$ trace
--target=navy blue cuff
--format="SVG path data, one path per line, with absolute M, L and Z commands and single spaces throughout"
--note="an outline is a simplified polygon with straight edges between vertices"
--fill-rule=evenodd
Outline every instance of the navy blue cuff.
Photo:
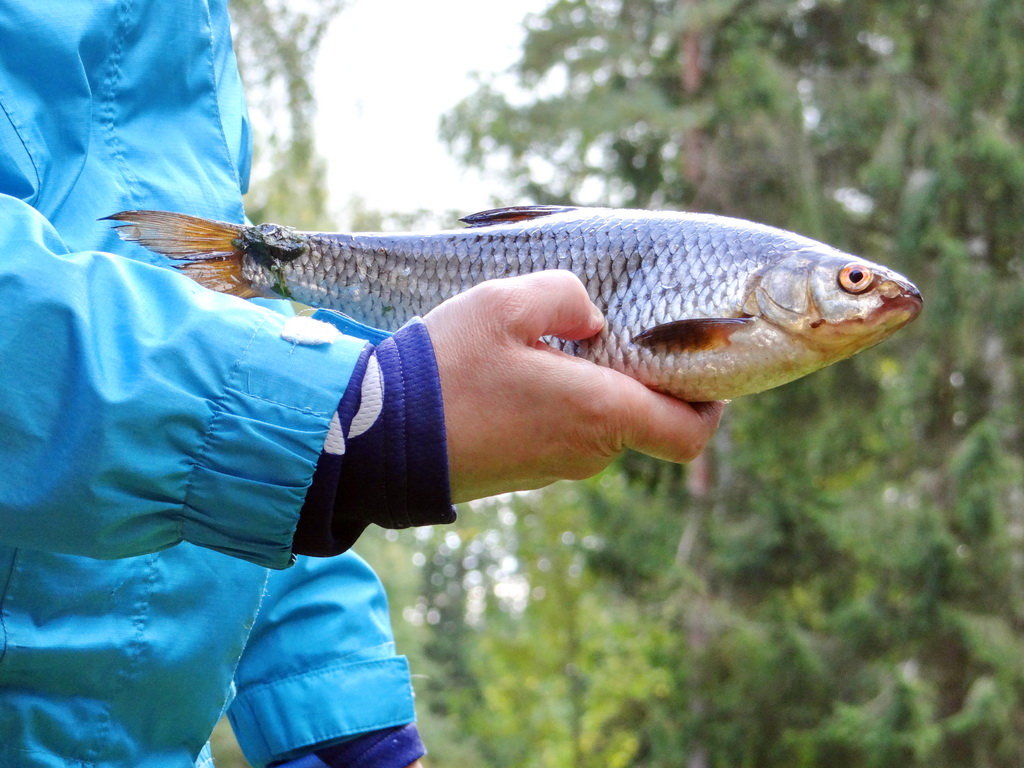
M 351 443 L 353 450 L 343 463 L 340 486 L 345 489 L 345 511 L 357 518 L 365 507 L 374 506 L 372 521 L 385 528 L 396 528 L 454 522 L 456 510 L 451 506 L 443 407 L 439 375 L 430 338 L 423 323 L 417 320 L 406 325 L 376 347 L 375 357 L 379 365 L 384 394 L 380 418 Z
M 310 755 L 281 763 L 274 764 L 274 768 L 405 768 L 427 754 L 415 723 L 362 734 L 339 744 L 318 749 Z
M 396 728 L 372 732 L 338 745 L 318 750 L 314 753 L 330 768 L 405 768 L 425 755 L 426 750 L 414 723 Z
M 392 528 L 453 522 L 456 514 L 451 503 L 441 387 L 433 348 L 424 324 L 416 319 L 376 346 L 363 349 L 338 410 L 301 512 L 293 546 L 295 554 L 333 555 L 350 548 L 369 523 Z

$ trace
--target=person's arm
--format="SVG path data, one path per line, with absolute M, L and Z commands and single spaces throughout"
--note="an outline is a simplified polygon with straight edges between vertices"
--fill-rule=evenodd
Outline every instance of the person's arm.
M 51 225 L 33 208 L 13 198 L 0 195 L 0 466 L 0 541 L 11 546 L 106 558 L 153 552 L 186 540 L 278 569 L 290 564 L 295 525 L 334 411 L 365 342 L 338 334 L 330 343 L 304 344 L 286 339 L 287 318 L 238 299 L 204 290 L 180 274 L 108 254 L 68 251 Z
M 578 339 L 593 334 L 602 323 L 577 279 L 556 272 L 490 283 L 440 307 L 426 317 L 442 377 L 452 463 L 466 474 L 453 474 L 452 483 L 468 498 L 497 489 L 532 487 L 559 477 L 593 473 L 627 444 L 684 460 L 697 452 L 711 434 L 721 409 L 717 404 L 694 408 L 653 393 L 631 380 L 539 345 L 539 337 L 551 333 Z M 361 562 L 302 558 L 297 568 L 272 576 L 269 593 L 236 677 L 240 694 L 228 713 L 250 762 L 284 768 L 404 768 L 424 751 L 412 721 L 411 697 L 402 705 L 407 686 L 379 678 L 401 673 L 402 657 L 392 657 L 382 596 L 342 580 L 373 575 L 353 568 Z M 401 428 L 382 429 L 383 422 L 413 419 L 417 410 L 437 411 L 436 394 L 426 383 L 436 376 L 423 327 L 415 323 L 397 334 L 393 351 L 383 344 L 372 353 L 382 357 L 381 371 L 372 375 L 363 403 L 345 402 L 340 410 L 376 414 L 339 438 L 338 455 L 322 454 L 319 475 L 327 465 L 341 468 L 352 453 L 366 452 L 351 464 L 353 474 L 330 473 L 331 500 L 309 538 L 336 545 L 357 537 L 372 515 L 387 527 L 390 516 L 445 508 L 392 503 L 392 512 L 357 511 L 363 501 L 371 501 L 387 483 L 388 472 L 361 464 L 367 454 L 379 464 L 415 462 L 405 452 Z M 393 355 L 403 358 L 408 376 L 425 383 L 419 397 L 399 397 L 411 410 L 382 418 L 388 387 L 404 390 L 389 359 Z M 395 456 L 388 458 L 373 430 L 392 435 Z M 379 642 L 372 642 L 372 615 L 379 615 Z M 310 643 L 308 637 L 335 637 L 333 644 Z M 446 449 L 440 435 L 433 437 L 434 449 Z M 471 429 L 472 440 L 458 439 L 461 429 Z M 356 373 L 365 377 L 365 358 Z M 447 489 L 447 477 L 437 483 Z
M 237 695 L 227 713 L 239 742 L 251 765 L 262 766 L 292 759 L 323 749 L 327 755 L 345 754 L 349 765 L 357 754 L 379 768 L 403 768 L 423 752 L 414 727 L 405 728 L 415 720 L 414 701 L 407 658 L 396 654 L 385 593 L 371 568 L 353 552 L 331 558 L 300 557 L 293 568 L 271 574 L 262 606 L 234 676 Z M 397 759 L 400 764 L 384 762 Z
M 603 327 L 603 319 L 578 278 L 568 272 L 558 270 L 487 282 L 453 298 L 426 315 L 424 320 L 434 344 L 443 391 L 452 496 L 458 502 L 509 491 L 541 487 L 559 479 L 580 479 L 597 473 L 626 448 L 675 462 L 688 462 L 699 454 L 718 426 L 723 403 L 689 404 L 651 390 L 630 377 L 555 350 L 541 341 L 544 335 L 576 340 L 591 337 Z
M 451 522 L 455 516 L 451 503 L 509 491 L 536 488 L 557 480 L 587 477 L 599 471 L 627 447 L 676 461 L 688 461 L 700 451 L 719 423 L 721 403 L 691 405 L 654 392 L 626 376 L 560 352 L 539 341 L 546 336 L 583 340 L 600 330 L 604 321 L 579 280 L 569 272 L 552 271 L 488 282 L 457 296 L 363 353 L 338 412 L 334 444 L 325 446 L 296 532 L 296 552 L 330 556 L 351 546 L 370 522 L 389 529 Z
M 277 568 L 290 564 L 296 525 L 340 400 L 366 343 L 340 334 L 304 342 L 287 331 L 289 320 L 232 297 L 207 291 L 172 272 L 99 252 L 69 253 L 45 218 L 18 200 L 0 196 L 0 361 L 0 464 L 7 472 L 0 486 L 0 540 L 9 545 L 99 557 L 120 557 L 156 551 L 184 540 Z M 440 377 L 444 427 L 402 435 L 405 453 L 377 487 L 378 500 L 391 493 L 390 483 L 416 476 L 419 459 L 444 468 L 436 452 L 446 450 L 451 497 L 457 501 L 594 474 L 627 446 L 671 460 L 687 460 L 697 454 L 716 427 L 720 406 L 694 407 L 655 393 L 628 377 L 555 351 L 538 341 L 545 334 L 584 339 L 601 328 L 602 320 L 575 276 L 557 271 L 485 283 L 443 304 L 425 317 L 426 331 L 408 344 L 419 360 L 436 356 L 436 373 L 399 364 L 393 368 L 406 391 L 437 401 L 435 377 Z M 364 520 L 399 526 L 435 522 L 448 502 L 443 491 L 420 519 L 408 508 L 380 519 L 367 510 Z M 332 505 L 347 530 L 352 526 L 346 502 L 355 481 L 339 487 Z M 387 444 L 415 419 L 401 419 L 376 441 Z M 414 397 L 383 411 L 418 413 Z M 359 453 L 353 450 L 341 465 L 357 466 Z M 335 521 L 319 527 L 336 533 Z

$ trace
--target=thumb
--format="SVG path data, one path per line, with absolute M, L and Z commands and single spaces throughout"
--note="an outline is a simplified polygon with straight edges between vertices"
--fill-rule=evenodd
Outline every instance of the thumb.
M 573 273 L 563 270 L 551 270 L 509 279 L 510 288 L 514 282 L 519 311 L 512 313 L 508 329 L 531 344 L 543 336 L 553 336 L 568 340 L 579 340 L 589 338 L 601 330 L 605 323 L 602 313 L 592 302 L 583 284 Z

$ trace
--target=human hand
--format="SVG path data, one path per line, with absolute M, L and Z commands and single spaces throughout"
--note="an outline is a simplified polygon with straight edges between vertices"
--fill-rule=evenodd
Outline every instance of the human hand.
M 557 270 L 485 282 L 441 304 L 424 317 L 438 363 L 444 403 L 452 497 L 457 502 L 510 491 L 542 487 L 559 479 L 582 479 L 598 472 L 627 447 L 668 461 L 685 462 L 696 458 L 716 429 L 723 409 L 723 403 L 690 404 L 656 392 L 625 375 L 558 351 L 540 341 L 544 335 L 579 341 L 598 333 L 605 323 L 578 278 L 566 271 Z

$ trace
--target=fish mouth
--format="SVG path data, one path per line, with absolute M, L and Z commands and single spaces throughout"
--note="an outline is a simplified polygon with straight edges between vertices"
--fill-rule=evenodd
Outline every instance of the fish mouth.
M 809 324 L 811 328 L 820 329 L 814 332 L 812 344 L 822 349 L 829 349 L 841 359 L 878 344 L 917 317 L 923 309 L 923 299 L 915 286 L 907 282 L 888 280 L 878 289 L 878 305 L 868 314 L 843 320 L 831 321 L 821 318 Z
M 877 322 L 888 328 L 897 329 L 908 323 L 917 317 L 923 309 L 923 299 L 916 286 L 907 282 L 899 281 L 890 281 L 891 288 L 883 286 L 880 298 L 880 306 L 872 312 L 867 319 L 868 324 Z

